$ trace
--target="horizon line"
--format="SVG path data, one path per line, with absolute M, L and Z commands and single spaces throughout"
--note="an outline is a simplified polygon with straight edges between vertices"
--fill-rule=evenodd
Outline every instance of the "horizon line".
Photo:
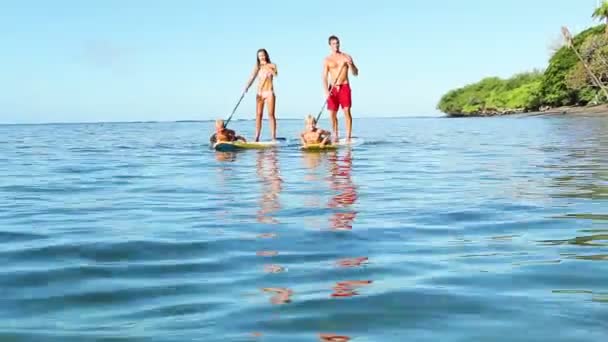
M 144 120 L 122 121 L 85 121 L 63 122 L 60 121 L 56 122 L 43 122 L 21 123 L 4 123 L 0 122 L 0 126 L 13 126 L 46 125 L 68 125 L 91 124 L 124 124 L 147 123 L 196 123 L 213 122 L 217 119 L 185 119 L 183 120 Z M 448 117 L 447 113 L 442 115 L 427 115 L 405 116 L 386 116 L 353 118 L 353 121 L 364 119 L 380 119 L 421 118 L 439 118 Z M 288 121 L 303 120 L 299 118 L 277 118 L 277 121 Z M 257 119 L 253 118 L 251 119 L 232 119 L 233 122 L 255 121 Z M 267 121 L 268 119 L 264 117 L 263 121 Z

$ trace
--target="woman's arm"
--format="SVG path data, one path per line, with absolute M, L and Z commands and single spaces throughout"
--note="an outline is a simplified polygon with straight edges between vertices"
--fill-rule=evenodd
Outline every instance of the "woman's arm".
M 257 76 L 259 70 L 259 66 L 256 64 L 253 69 L 249 79 L 247 83 L 245 88 L 245 92 L 247 92 L 251 86 L 253 82 Z

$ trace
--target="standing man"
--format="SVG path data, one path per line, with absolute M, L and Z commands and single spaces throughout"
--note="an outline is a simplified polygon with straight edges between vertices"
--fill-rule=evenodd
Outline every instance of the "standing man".
M 358 69 L 355 65 L 351 56 L 341 51 L 340 50 L 340 42 L 338 37 L 331 35 L 328 40 L 331 52 L 324 60 L 322 76 L 324 92 L 327 100 L 327 106 L 332 123 L 333 137 L 334 142 L 338 142 L 339 138 L 338 133 L 338 126 L 337 113 L 341 106 L 346 120 L 347 138 L 349 141 L 352 137 L 351 94 L 351 89 L 349 84 L 348 73 L 350 69 L 353 76 L 358 76 Z M 331 84 L 328 84 L 328 72 L 331 76 L 331 83 L 334 87 L 330 89 Z

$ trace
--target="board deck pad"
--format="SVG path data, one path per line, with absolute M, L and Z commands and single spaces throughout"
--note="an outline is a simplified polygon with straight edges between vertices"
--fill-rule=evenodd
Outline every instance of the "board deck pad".
M 250 142 L 237 141 L 235 142 L 223 142 L 215 143 L 213 146 L 216 151 L 224 151 L 222 152 L 250 149 L 265 149 L 280 145 L 280 141 L 272 141 Z
M 342 147 L 359 145 L 361 142 L 361 140 L 357 138 L 351 138 L 349 142 L 346 138 L 339 139 L 339 142 L 330 145 L 326 145 L 322 147 L 318 144 L 308 144 L 306 147 L 302 146 L 299 148 L 306 151 L 316 151 L 335 150 Z

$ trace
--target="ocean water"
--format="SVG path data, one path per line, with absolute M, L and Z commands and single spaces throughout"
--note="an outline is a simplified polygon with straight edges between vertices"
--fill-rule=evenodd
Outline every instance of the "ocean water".
M 298 150 L 296 138 L 304 120 L 279 120 L 279 135 L 292 139 L 278 149 L 219 154 L 207 148 L 212 122 L 67 124 L 0 126 L 0 341 L 605 341 L 608 332 L 608 118 L 554 116 L 530 118 L 447 119 L 443 118 L 355 119 L 354 130 L 360 144 L 333 152 L 305 153 Z M 231 127 L 251 138 L 253 121 L 234 121 Z M 268 138 L 267 122 L 262 133 Z M 328 128 L 326 116 L 320 124 Z

